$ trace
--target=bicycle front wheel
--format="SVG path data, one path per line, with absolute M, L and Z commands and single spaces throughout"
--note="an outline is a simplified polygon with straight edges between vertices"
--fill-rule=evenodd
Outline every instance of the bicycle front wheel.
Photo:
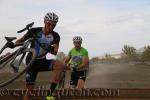
M 1 64 L 0 63 L 0 68 L 3 68 L 0 71 L 0 88 L 1 88 L 8 85 L 14 81 L 22 75 L 31 65 L 35 59 L 36 55 L 35 50 L 31 48 L 27 49 L 26 49 L 22 51 L 22 52 L 17 55 L 14 55 Z M 29 53 L 30 53 L 30 59 L 27 64 L 25 64 L 26 62 L 26 58 Z M 19 81 L 23 81 L 21 80 L 16 80 Z

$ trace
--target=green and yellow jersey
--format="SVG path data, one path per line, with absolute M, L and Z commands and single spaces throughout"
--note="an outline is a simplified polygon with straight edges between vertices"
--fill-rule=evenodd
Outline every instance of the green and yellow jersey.
M 72 59 L 69 60 L 69 64 L 75 66 L 73 67 L 78 67 L 82 62 L 82 60 L 84 57 L 88 57 L 88 52 L 85 48 L 81 47 L 80 49 L 73 48 L 69 51 L 68 56 Z M 85 66 L 79 69 L 77 68 L 79 70 L 77 71 L 82 71 L 87 69 L 87 66 Z

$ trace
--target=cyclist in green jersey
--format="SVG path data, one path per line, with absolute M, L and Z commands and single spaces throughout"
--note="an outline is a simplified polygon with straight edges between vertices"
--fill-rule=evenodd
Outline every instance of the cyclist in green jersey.
M 82 38 L 79 36 L 75 36 L 73 39 L 74 48 L 72 48 L 69 52 L 67 57 L 65 61 L 65 63 L 71 70 L 71 77 L 70 84 L 70 88 L 75 88 L 79 90 L 83 88 L 84 88 L 85 81 L 86 79 L 86 75 L 87 69 L 89 62 L 88 51 L 84 48 L 81 46 L 82 42 Z

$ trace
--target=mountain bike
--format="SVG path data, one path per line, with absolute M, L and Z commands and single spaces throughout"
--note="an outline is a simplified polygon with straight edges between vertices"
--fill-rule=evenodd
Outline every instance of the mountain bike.
M 16 48 L 18 49 L 11 53 L 7 53 L 4 55 L 0 56 L 0 88 L 1 88 L 11 83 L 21 76 L 22 74 L 26 72 L 26 71 L 31 65 L 35 59 L 36 58 L 36 54 L 34 49 L 33 48 L 29 48 L 29 46 L 31 42 L 34 38 L 33 37 L 28 39 L 23 43 L 17 44 L 16 43 L 15 48 Z M 7 41 L 5 45 L 4 45 L 0 51 L 0 55 L 2 54 L 5 49 L 9 47 L 9 45 L 13 43 L 13 39 L 14 40 L 17 38 L 15 37 L 5 37 L 5 38 Z M 33 22 L 29 24 L 25 26 L 25 28 L 17 32 L 20 33 L 24 31 L 27 30 L 30 32 L 30 28 L 32 27 L 34 23 Z M 26 58 L 29 53 L 30 53 L 31 57 L 29 62 L 25 64 Z M 18 47 L 20 48 L 17 48 Z
M 77 65 L 75 64 L 67 64 L 69 65 L 65 65 L 64 68 L 64 69 L 61 75 L 60 80 L 58 84 L 58 88 L 65 88 L 65 85 L 66 73 L 67 70 L 73 71 L 73 68 L 72 67 Z

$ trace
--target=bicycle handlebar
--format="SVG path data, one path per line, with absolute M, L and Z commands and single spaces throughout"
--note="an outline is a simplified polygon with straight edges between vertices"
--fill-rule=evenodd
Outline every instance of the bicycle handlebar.
M 19 33 L 20 33 L 26 30 L 30 30 L 28 29 L 34 25 L 34 22 L 31 22 L 33 23 L 29 23 L 28 26 L 27 24 L 25 28 L 19 31 L 16 32 Z
M 16 40 L 16 37 L 6 37 L 4 38 L 8 41 L 7 42 L 2 48 L 0 51 L 0 55 L 4 50 L 6 48 L 7 48 L 8 43 L 12 42 L 15 38 Z M 28 30 L 29 32 L 30 28 L 34 25 L 34 22 L 27 24 L 25 28 L 19 31 L 16 32 L 19 33 L 20 33 L 26 30 Z M 23 43 L 18 43 L 20 44 L 15 44 L 15 47 L 23 45 Z

